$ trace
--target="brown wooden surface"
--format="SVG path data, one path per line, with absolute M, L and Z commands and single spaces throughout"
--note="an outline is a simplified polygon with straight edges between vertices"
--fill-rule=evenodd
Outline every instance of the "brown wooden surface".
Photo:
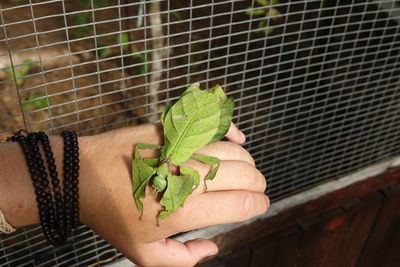
M 262 267 L 310 267 L 314 266 L 331 267 L 368 267 L 373 266 L 396 267 L 400 266 L 400 168 L 393 168 L 384 174 L 362 181 L 299 206 L 290 209 L 270 218 L 256 222 L 221 236 L 216 239 L 222 246 L 222 253 L 210 261 L 197 265 L 204 267 L 214 266 L 219 267 L 241 266 Z
M 250 250 L 250 248 L 246 247 L 242 247 L 237 249 L 230 254 L 223 258 L 223 263 L 224 261 L 225 266 L 240 267 L 245 266 L 249 266 L 251 257 Z
M 352 267 L 356 265 L 357 260 L 359 257 L 362 249 L 371 231 L 374 222 L 383 201 L 383 194 L 376 192 L 362 199 L 362 201 L 357 201 L 357 203 L 353 203 L 344 207 L 345 212 L 350 212 L 352 217 L 346 230 L 344 238 L 341 245 L 342 248 L 341 253 L 341 266 L 346 267 Z
M 197 266 L 206 267 L 225 267 L 225 263 L 223 261 L 220 257 L 213 257 L 215 258 L 205 259 L 204 261 L 197 265 Z
M 225 253 L 239 244 L 245 244 L 259 239 L 272 233 L 278 232 L 300 222 L 303 222 L 309 218 L 314 217 L 335 208 L 352 202 L 367 195 L 378 191 L 381 189 L 400 182 L 400 166 L 389 170 L 385 173 L 353 184 L 345 188 L 332 192 L 317 199 L 306 203 L 303 205 L 294 207 L 284 211 L 276 216 L 257 221 L 249 225 L 246 225 L 231 232 L 222 234 L 215 237 L 214 240 L 218 245 L 220 249 L 220 253 Z
M 336 262 L 337 258 L 335 258 L 338 253 L 338 249 L 336 245 L 341 243 L 346 227 L 347 222 L 349 219 L 349 213 L 345 213 L 340 209 L 335 209 L 318 217 L 319 220 L 312 219 L 310 223 L 302 224 L 305 233 L 300 245 L 298 262 L 299 266 L 319 267 L 322 266 L 339 266 L 337 265 L 329 265 L 329 263 Z
M 361 267 L 378 266 L 400 266 L 400 257 L 399 259 L 400 251 L 400 185 L 398 185 L 382 190 L 386 198 L 375 222 L 369 237 L 359 259 L 357 266 Z
M 253 242 L 250 246 L 252 253 L 251 261 L 250 266 L 252 267 L 256 267 L 273 266 L 278 247 L 278 240 L 276 236 L 273 235 L 266 238 Z
M 298 249 L 300 243 L 303 236 L 303 232 L 300 227 L 294 225 L 294 227 L 287 229 L 283 231 L 278 234 L 279 246 L 277 250 L 277 254 L 275 258 L 274 266 L 281 267 L 291 267 L 295 266 L 298 261 L 299 253 Z

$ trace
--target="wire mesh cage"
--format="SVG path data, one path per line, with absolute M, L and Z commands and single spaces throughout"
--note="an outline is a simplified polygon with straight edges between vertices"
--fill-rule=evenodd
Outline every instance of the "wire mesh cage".
M 116 128 L 157 121 L 159 114 L 167 104 L 176 99 L 188 85 L 198 82 L 204 89 L 221 83 L 228 95 L 234 97 L 236 106 L 234 120 L 248 137 L 245 147 L 254 157 L 258 167 L 268 178 L 268 194 L 273 202 L 326 181 L 338 178 L 353 171 L 400 154 L 400 94 L 399 89 L 400 9 L 395 1 L 249 0 L 132 1 L 122 0 L 89 0 L 69 1 L 1 0 L 0 5 L 0 135 L 3 141 L 15 129 L 45 130 L 54 135 L 66 129 L 76 130 L 80 135 L 90 135 Z M 54 249 L 47 244 L 37 226 L 24 227 L 11 236 L 0 235 L 0 266 L 78 266 L 97 265 L 121 256 L 117 251 L 82 224 L 67 245 Z

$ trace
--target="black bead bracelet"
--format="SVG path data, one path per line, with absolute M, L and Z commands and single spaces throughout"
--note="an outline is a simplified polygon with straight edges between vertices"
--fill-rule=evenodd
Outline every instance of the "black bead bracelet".
M 9 141 L 18 142 L 24 154 L 35 191 L 36 199 L 38 206 L 40 222 L 45 236 L 49 243 L 55 246 L 59 245 L 65 242 L 71 233 L 72 229 L 79 225 L 79 191 L 78 187 L 79 167 L 79 149 L 77 135 L 72 131 L 64 131 L 62 134 L 64 141 L 64 158 L 63 175 L 64 179 L 62 188 L 59 180 L 54 157 L 48 137 L 44 132 L 33 132 L 29 133 L 24 130 L 20 130 L 6 140 Z M 47 164 L 48 174 L 46 171 L 46 166 L 40 150 L 39 143 L 41 143 Z M 51 185 L 48 179 L 50 175 Z
M 50 191 L 46 184 L 47 179 L 47 175 L 44 171 L 40 172 L 39 169 L 38 164 L 41 160 L 40 152 L 37 146 L 37 138 L 33 135 L 28 134 L 27 136 L 22 135 L 22 131 L 16 133 L 10 139 L 11 141 L 15 141 L 19 143 L 24 153 L 35 191 L 37 204 L 38 204 L 39 216 L 40 221 L 42 226 L 43 232 L 46 238 L 51 244 L 55 244 L 55 237 L 51 233 L 51 229 L 50 216 L 52 204 L 49 200 L 48 194 Z
M 36 164 L 36 174 L 40 177 L 41 191 L 41 195 L 35 195 L 44 199 L 42 203 L 46 206 L 45 211 L 41 214 L 40 207 L 39 210 L 39 214 L 44 234 L 49 242 L 53 244 L 61 243 L 65 240 L 65 236 L 61 231 L 57 231 L 56 225 L 58 225 L 58 221 L 56 221 L 53 199 L 51 192 L 51 188 L 49 183 L 45 165 L 41 155 L 39 145 L 40 139 L 40 135 L 37 133 L 28 133 L 27 138 L 29 144 L 33 153 L 33 159 Z
M 79 190 L 78 186 L 79 168 L 79 148 L 76 134 L 71 131 L 63 131 L 61 135 L 63 136 L 64 140 L 64 164 L 63 168 L 64 180 L 64 202 L 66 206 L 65 213 L 67 224 L 70 227 L 77 227 L 79 223 Z M 71 231 L 68 227 L 67 231 Z
M 66 231 L 64 213 L 65 208 L 62 199 L 61 189 L 56 168 L 55 161 L 47 135 L 43 132 L 36 133 L 42 144 L 44 152 L 47 162 L 47 166 L 51 182 L 52 188 L 55 207 L 53 205 L 50 215 L 50 223 L 52 227 L 52 231 L 58 235 L 57 242 L 61 243 L 65 242 L 68 236 L 68 232 Z M 57 223 L 53 224 L 55 220 Z

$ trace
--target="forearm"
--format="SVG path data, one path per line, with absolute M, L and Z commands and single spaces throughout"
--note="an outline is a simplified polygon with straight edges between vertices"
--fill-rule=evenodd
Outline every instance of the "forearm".
M 79 138 L 80 175 L 79 180 L 79 199 L 81 222 L 85 223 L 127 257 L 143 266 L 192 266 L 202 258 L 215 253 L 217 249 L 216 245 L 208 241 L 200 239 L 182 243 L 166 238 L 177 233 L 221 223 L 237 222 L 265 212 L 269 202 L 265 195 L 265 179 L 260 172 L 255 169 L 252 157 L 239 145 L 229 142 L 217 142 L 202 148 L 198 154 L 216 157 L 222 161 L 215 179 L 207 183 L 208 189 L 202 188 L 204 177 L 209 173 L 209 167 L 195 161 L 187 161 L 188 167 L 198 170 L 203 179 L 199 187 L 189 196 L 185 205 L 170 216 L 164 219 L 156 227 L 156 218 L 162 209 L 157 195 L 149 188 L 143 202 L 147 210 L 142 216 L 136 206 L 133 196 L 131 171 L 132 155 L 136 144 L 141 143 L 162 145 L 162 131 L 158 125 L 144 125 L 115 130 L 100 135 Z M 37 206 L 34 190 L 22 151 L 17 143 L 0 145 L 0 206 L 9 222 L 14 226 L 26 225 L 39 222 Z M 62 180 L 63 158 L 63 142 L 61 137 L 50 137 L 50 142 L 55 158 L 60 180 Z M 238 129 L 233 126 L 227 136 L 229 140 L 245 141 Z M 143 158 L 159 157 L 159 150 L 144 149 L 141 153 Z
M 0 208 L 3 212 L 8 222 L 15 227 L 32 224 L 39 223 L 38 209 L 33 185 L 22 150 L 17 142 L 11 142 L 0 145 Z M 63 159 L 63 142 L 62 137 L 54 136 L 50 136 L 49 139 L 56 163 L 58 176 L 62 184 L 63 179 L 62 175 Z M 84 149 L 87 137 L 79 139 L 81 154 L 80 159 L 84 158 L 86 154 Z M 81 199 L 86 197 L 82 196 L 82 192 L 87 191 L 88 185 L 83 180 L 81 175 L 80 180 L 80 191 Z M 86 175 L 88 171 L 82 167 L 80 173 Z M 44 156 L 43 152 L 42 157 Z

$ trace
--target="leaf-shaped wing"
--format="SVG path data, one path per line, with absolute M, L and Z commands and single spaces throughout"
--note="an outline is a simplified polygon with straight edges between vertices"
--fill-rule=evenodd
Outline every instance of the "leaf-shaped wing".
M 220 122 L 216 133 L 209 143 L 213 143 L 218 141 L 222 139 L 225 136 L 229 129 L 231 124 L 234 107 L 234 103 L 233 99 L 229 98 L 227 99 L 226 99 L 221 108 L 220 118 Z
M 169 174 L 167 178 L 167 188 L 163 195 L 162 199 L 160 200 L 160 204 L 166 209 L 159 214 L 159 218 L 161 219 L 165 218 L 171 214 L 180 207 L 182 206 L 187 197 L 191 194 L 194 183 L 194 177 L 186 175 L 178 176 L 173 175 Z
M 151 167 L 155 167 L 155 166 L 159 161 L 159 159 L 157 158 L 144 158 L 143 161 L 145 164 Z
M 166 107 L 161 115 L 160 120 L 163 125 L 164 125 L 164 119 L 169 110 L 172 106 L 172 104 L 171 104 Z
M 183 95 L 169 110 L 165 115 L 164 119 L 164 133 L 166 145 L 162 148 L 160 160 L 170 158 L 173 164 L 178 165 L 187 160 L 195 151 L 208 144 L 218 131 L 219 127 L 221 108 L 220 96 L 205 90 L 205 91 L 190 87 Z
M 138 209 L 143 213 L 143 203 L 139 200 L 147 195 L 145 192 L 148 182 L 155 172 L 153 168 L 145 163 L 145 161 L 141 158 L 140 153 L 137 148 L 135 151 L 135 157 L 132 163 L 132 176 L 133 192 L 136 204 Z
M 194 169 L 181 165 L 180 167 L 179 165 L 181 175 L 186 175 L 191 176 L 193 177 L 193 181 L 194 187 L 192 190 L 192 191 L 196 189 L 198 186 L 200 182 L 200 175 L 198 171 Z
M 182 97 L 189 93 L 193 91 L 197 91 L 202 89 L 200 89 L 200 84 L 198 83 L 194 83 L 196 84 L 193 84 L 184 91 L 181 96 Z

